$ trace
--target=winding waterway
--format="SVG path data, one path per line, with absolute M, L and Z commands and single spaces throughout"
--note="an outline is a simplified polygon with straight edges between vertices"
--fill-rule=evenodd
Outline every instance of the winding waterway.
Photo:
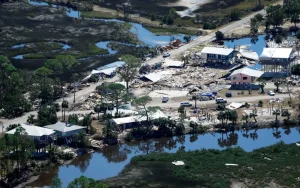
M 148 30 L 140 24 L 131 22 L 129 22 L 132 26 L 130 30 L 130 31 L 138 37 L 138 39 L 146 45 L 151 46 L 149 47 L 154 47 L 158 45 L 165 45 L 169 43 L 171 41 L 175 39 L 179 39 L 183 41 L 184 41 L 184 34 L 164 35 L 156 35 Z M 36 6 L 44 6 L 61 7 L 65 8 L 67 16 L 74 18 L 79 18 L 80 16 L 80 11 L 75 10 L 71 8 L 65 6 L 49 4 L 44 2 L 40 2 L 29 0 L 29 4 Z M 114 19 L 94 19 L 92 20 L 96 20 L 110 22 L 123 22 L 125 21 Z M 195 36 L 191 36 L 191 39 L 195 39 L 197 37 Z M 104 48 L 108 50 L 110 50 L 108 48 Z M 105 42 L 107 41 L 102 41 Z
M 45 187 L 50 185 L 53 177 L 57 175 L 63 181 L 63 187 L 66 187 L 69 182 L 82 175 L 99 180 L 115 176 L 129 163 L 132 157 L 153 152 L 168 152 L 173 153 L 180 149 L 184 149 L 185 151 L 201 149 L 203 148 L 210 149 L 224 149 L 227 147 L 235 147 L 239 146 L 246 151 L 251 151 L 255 149 L 271 145 L 281 141 L 288 143 L 294 143 L 300 141 L 300 128 L 294 128 L 286 129 L 280 128 L 276 129 L 267 128 L 263 129 L 244 131 L 237 131 L 233 133 L 222 134 L 220 133 L 209 133 L 202 135 L 195 135 L 197 136 L 188 135 L 177 137 L 173 137 L 154 139 L 143 141 L 138 141 L 106 147 L 102 151 L 82 156 L 75 159 L 71 164 L 52 168 L 40 174 L 39 179 L 29 185 L 32 186 Z

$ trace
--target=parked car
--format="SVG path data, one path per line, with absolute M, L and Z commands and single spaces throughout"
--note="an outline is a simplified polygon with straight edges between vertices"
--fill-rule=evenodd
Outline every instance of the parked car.
M 205 93 L 200 94 L 200 97 L 209 97 L 210 99 L 214 99 L 215 95 L 213 93 L 209 92 L 205 92 Z
M 228 92 L 224 95 L 229 98 L 232 97 L 232 93 Z
M 227 103 L 227 100 L 222 98 L 216 98 L 216 102 L 217 104 L 222 103 Z
M 271 96 L 275 96 L 275 95 L 274 91 L 268 91 L 267 94 Z
M 210 100 L 210 98 L 206 96 L 202 96 L 198 99 L 201 101 L 206 101 Z
M 165 95 L 163 95 L 162 98 L 162 103 L 167 103 L 169 99 L 169 97 Z
M 170 53 L 167 52 L 163 54 L 164 59 L 165 58 L 170 56 Z
M 193 105 L 191 103 L 187 102 L 182 102 L 181 101 L 180 106 L 187 107 L 191 107 Z
M 216 91 L 215 91 L 211 93 L 215 96 L 218 96 L 220 94 Z

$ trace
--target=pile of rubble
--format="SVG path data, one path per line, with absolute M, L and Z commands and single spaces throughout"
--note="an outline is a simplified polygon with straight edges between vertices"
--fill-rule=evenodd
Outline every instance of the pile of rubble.
M 225 79 L 220 79 L 221 75 L 226 73 L 226 70 L 215 69 L 198 67 L 193 67 L 189 66 L 183 69 L 170 69 L 171 73 L 167 75 L 163 75 L 159 81 L 155 82 L 145 82 L 141 80 L 137 79 L 132 85 L 133 88 L 140 88 L 144 87 L 148 88 L 152 90 L 171 89 L 186 90 L 192 92 L 192 91 L 209 90 L 208 86 L 209 87 L 215 87 L 220 84 L 226 84 Z
M 100 95 L 96 93 L 91 93 L 87 99 L 83 102 L 84 103 L 80 105 L 79 109 L 82 110 L 93 110 L 97 103 L 98 105 L 101 101 L 101 95 Z

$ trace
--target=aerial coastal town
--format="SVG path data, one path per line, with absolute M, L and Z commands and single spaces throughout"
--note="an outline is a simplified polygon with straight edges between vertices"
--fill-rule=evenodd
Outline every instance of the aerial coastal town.
M 252 187 L 300 187 L 300 164 L 298 159 L 300 142 L 300 30 L 300 1 L 296 0 L 222 0 L 168 0 L 164 2 L 140 0 L 86 1 L 49 0 L 41 1 L 26 0 L 22 1 L 0 1 L 0 76 L 0 187 L 47 187 L 64 188 L 83 187 L 233 187 L 237 188 Z

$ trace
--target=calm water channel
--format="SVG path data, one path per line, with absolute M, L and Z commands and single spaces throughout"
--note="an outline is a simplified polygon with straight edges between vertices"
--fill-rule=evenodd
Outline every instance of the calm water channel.
M 159 36 L 154 34 L 141 25 L 141 24 L 129 22 L 132 24 L 132 29 L 131 27 L 130 31 L 137 36 L 139 40 L 143 42 L 146 45 L 153 47 L 157 45 L 164 45 L 168 44 L 171 40 L 178 39 L 182 39 L 180 40 L 184 41 L 183 39 L 185 35 L 181 34 L 167 35 L 159 35 Z M 80 12 L 71 8 L 59 5 L 51 5 L 47 3 L 43 2 L 38 2 L 30 0 L 28 0 L 29 4 L 36 6 L 45 6 L 60 7 L 64 7 L 66 10 L 66 14 L 70 17 L 75 18 L 79 18 L 80 16 Z M 92 20 L 97 20 L 109 22 L 123 22 L 125 21 L 114 19 L 94 19 Z M 104 45 L 100 48 L 104 47 L 105 49 L 111 50 L 105 47 L 107 46 L 105 45 Z M 196 36 L 191 36 L 192 40 L 196 38 Z
M 115 176 L 128 164 L 133 156 L 155 152 L 168 152 L 173 153 L 180 149 L 184 149 L 185 151 L 201 149 L 203 148 L 210 149 L 224 149 L 227 147 L 235 147 L 239 146 L 245 150 L 249 151 L 274 144 L 280 141 L 284 141 L 286 143 L 294 143 L 300 141 L 300 128 L 281 129 L 283 128 L 273 129 L 262 129 L 246 131 L 237 131 L 233 133 L 222 134 L 220 133 L 209 133 L 202 135 L 195 136 L 187 135 L 178 137 L 174 137 L 155 139 L 144 141 L 138 141 L 106 147 L 102 151 L 76 158 L 71 164 L 57 167 L 41 173 L 39 179 L 31 184 L 31 186 L 45 187 L 50 185 L 53 177 L 57 175 L 62 181 L 65 188 L 69 182 L 82 175 L 99 180 Z

